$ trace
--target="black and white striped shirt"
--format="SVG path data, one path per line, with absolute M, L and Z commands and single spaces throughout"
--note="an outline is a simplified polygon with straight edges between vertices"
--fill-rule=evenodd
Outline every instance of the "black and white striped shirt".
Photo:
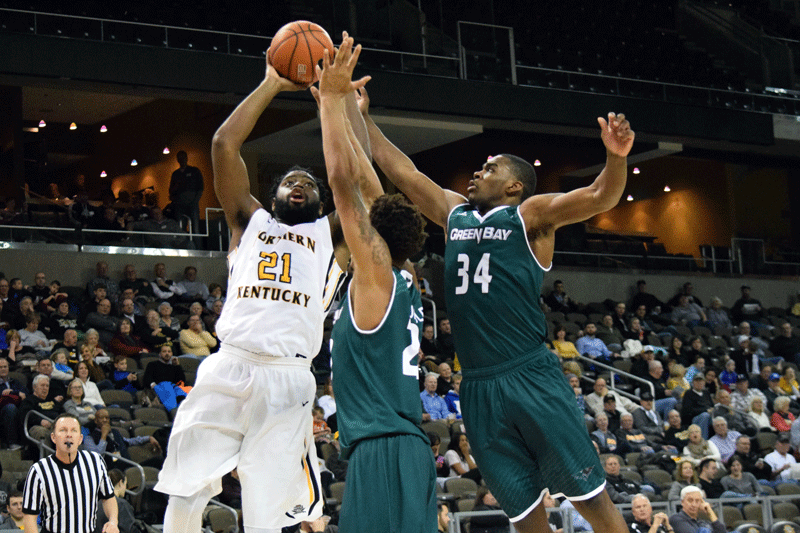
M 53 533 L 89 533 L 94 530 L 98 498 L 105 499 L 114 497 L 113 486 L 108 476 L 104 460 L 97 453 L 80 450 L 72 464 L 65 464 L 52 455 L 40 460 L 30 468 L 25 484 L 23 498 L 23 513 L 28 514 L 41 515 L 43 529 Z

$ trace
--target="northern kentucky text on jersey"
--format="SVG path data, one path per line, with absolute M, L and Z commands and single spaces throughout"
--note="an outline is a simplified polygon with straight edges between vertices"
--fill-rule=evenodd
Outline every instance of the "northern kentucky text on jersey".
M 312 239 L 306 236 L 296 234 L 291 232 L 287 232 L 283 235 L 279 236 L 275 235 L 269 235 L 263 231 L 257 235 L 257 239 L 268 245 L 274 244 L 281 239 L 290 241 L 306 247 L 313 252 L 315 252 L 316 242 Z
M 474 240 L 479 243 L 483 240 L 499 240 L 506 241 L 511 234 L 513 230 L 499 229 L 492 227 L 486 227 L 482 228 L 454 229 L 450 232 L 449 241 L 459 241 Z
M 304 307 L 308 307 L 311 296 L 294 290 L 275 287 L 252 285 L 237 287 L 237 298 L 250 298 L 276 301 L 280 301 Z

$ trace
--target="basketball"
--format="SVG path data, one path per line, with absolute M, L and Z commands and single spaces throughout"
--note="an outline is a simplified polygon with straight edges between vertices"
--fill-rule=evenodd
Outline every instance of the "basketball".
M 269 62 L 281 76 L 299 84 L 307 84 L 317 81 L 315 67 L 323 58 L 323 51 L 327 49 L 332 60 L 334 55 L 334 45 L 329 35 L 320 25 L 307 21 L 294 21 L 281 27 L 273 38 L 268 53 Z

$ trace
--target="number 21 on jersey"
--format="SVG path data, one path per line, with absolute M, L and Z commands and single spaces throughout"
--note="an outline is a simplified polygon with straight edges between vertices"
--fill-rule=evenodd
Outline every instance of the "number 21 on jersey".
M 278 254 L 274 252 L 262 252 L 258 255 L 263 259 L 258 264 L 258 280 L 275 281 L 278 275 L 273 271 L 278 265 Z M 283 253 L 280 258 L 281 265 L 280 269 L 280 276 L 278 280 L 283 283 L 291 283 L 291 253 Z
M 481 258 L 476 267 L 471 281 L 476 285 L 480 285 L 482 293 L 489 293 L 489 285 L 492 280 L 490 272 L 490 253 L 484 253 Z M 466 294 L 469 288 L 470 280 L 470 259 L 467 254 L 461 253 L 457 255 L 457 260 L 460 264 L 457 274 L 461 279 L 461 284 L 455 288 L 455 294 L 459 295 Z

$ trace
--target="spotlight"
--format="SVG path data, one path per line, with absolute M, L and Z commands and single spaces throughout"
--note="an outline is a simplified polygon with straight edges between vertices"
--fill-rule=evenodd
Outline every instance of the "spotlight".
M 75 122 L 74 122 L 70 124 L 69 129 L 72 130 L 76 130 L 77 128 L 77 126 Z
M 533 164 L 536 168 L 537 167 L 541 166 L 541 161 L 537 159 L 536 159 Z
M 44 120 L 40 120 L 39 124 L 39 128 L 43 128 L 46 127 L 47 124 L 46 123 Z
M 634 200 L 633 196 L 629 194 L 627 197 L 627 201 L 631 202 L 632 201 Z
M 664 192 L 670 192 L 671 190 L 669 186 L 670 185 L 665 185 L 664 190 L 663 188 Z
M 133 159 L 130 164 L 130 166 L 138 166 L 138 163 L 136 159 Z
M 103 170 L 102 172 L 101 170 L 100 177 L 103 178 L 107 177 L 107 174 L 105 170 Z
M 169 154 L 170 152 L 169 148 L 166 146 L 165 146 L 162 152 L 165 155 Z
M 634 167 L 634 168 L 632 172 L 637 175 L 640 174 L 640 169 L 638 167 Z
M 100 132 L 103 133 L 107 132 L 107 127 L 104 125 L 103 124 L 100 128 Z

